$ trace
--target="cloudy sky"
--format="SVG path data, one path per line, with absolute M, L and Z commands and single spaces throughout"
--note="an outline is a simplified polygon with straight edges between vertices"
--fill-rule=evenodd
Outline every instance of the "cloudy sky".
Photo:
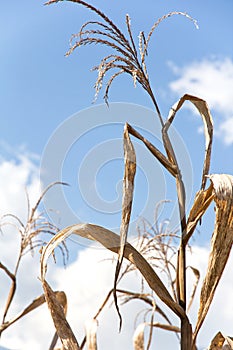
M 46 197 L 42 207 L 60 228 L 73 223 L 86 221 L 102 225 L 117 231 L 120 223 L 121 183 L 123 169 L 122 150 L 122 135 L 124 122 L 129 121 L 161 149 L 161 139 L 160 130 L 149 99 L 138 85 L 135 89 L 129 77 L 118 78 L 110 91 L 110 108 L 104 106 L 101 92 L 96 104 L 92 105 L 96 73 L 90 70 L 108 52 L 100 47 L 85 47 L 65 58 L 71 34 L 77 33 L 83 22 L 97 18 L 87 10 L 70 2 L 44 7 L 42 1 L 24 1 L 18 2 L 5 2 L 1 4 L 0 19 L 0 39 L 2 50 L 0 61 L 0 116 L 1 120 L 0 141 L 0 214 L 13 213 L 25 221 L 27 213 L 25 187 L 27 187 L 31 203 L 35 203 L 42 188 L 55 180 L 70 183 L 68 188 L 55 187 Z M 100 8 L 123 29 L 125 25 L 125 13 L 130 15 L 136 43 L 140 31 L 148 32 L 155 21 L 164 14 L 173 11 L 186 12 L 198 21 L 199 30 L 184 16 L 174 16 L 161 23 L 152 38 L 147 60 L 151 83 L 165 119 L 173 104 L 186 92 L 207 100 L 213 117 L 215 129 L 211 173 L 233 173 L 233 49 L 232 42 L 233 26 L 231 16 L 233 4 L 231 0 L 194 1 L 168 0 L 163 2 L 148 0 L 142 6 L 140 2 L 120 0 L 116 3 L 102 0 L 93 0 L 93 4 Z M 101 249 L 94 248 L 77 239 L 68 243 L 70 250 L 70 262 L 65 270 L 59 260 L 57 266 L 51 262 L 49 278 L 54 289 L 64 289 L 69 297 L 69 319 L 80 341 L 82 337 L 84 324 L 98 308 L 105 295 L 112 286 L 114 266 L 109 261 L 99 262 L 111 255 Z M 153 161 L 141 145 L 134 139 L 138 165 L 131 230 L 133 236 L 137 220 L 142 216 L 152 221 L 156 202 L 165 198 L 173 201 L 164 206 L 159 215 L 160 220 L 169 219 L 172 230 L 177 227 L 175 187 L 163 169 Z M 204 147 L 201 118 L 187 103 L 176 119 L 173 134 L 187 189 L 188 207 L 199 186 Z M 46 349 L 53 334 L 50 318 L 45 306 L 4 332 L 0 345 L 12 349 Z M 229 296 L 233 294 L 233 285 L 230 268 L 228 267 L 212 308 L 200 335 L 200 348 L 207 346 L 211 336 L 219 330 L 230 335 L 231 329 L 233 304 Z M 118 322 L 114 308 L 105 310 L 99 324 L 99 346 L 104 350 L 116 335 L 119 340 L 111 348 L 132 349 L 133 319 L 126 316 L 139 312 L 141 305 L 132 304 L 121 308 L 126 320 L 121 336 L 117 334 Z M 20 280 L 16 300 L 10 313 L 12 317 L 43 291 L 39 281 L 39 256 L 38 251 L 34 258 L 25 255 L 19 274 Z M 190 263 L 200 269 L 203 277 L 208 257 L 209 240 L 213 228 L 214 208 L 211 207 L 192 242 L 194 248 Z M 13 228 L 1 232 L 0 241 L 1 261 L 13 270 L 19 238 Z M 155 331 L 154 343 L 164 348 L 174 348 L 175 337 L 162 331 Z M 1 289 L 0 306 L 2 310 L 10 284 L 2 272 L 0 276 Z M 139 288 L 138 276 L 132 276 L 124 282 L 126 287 L 133 290 Z M 198 297 L 190 317 L 195 320 L 195 306 L 198 302 Z M 222 299 L 228 307 L 222 308 Z

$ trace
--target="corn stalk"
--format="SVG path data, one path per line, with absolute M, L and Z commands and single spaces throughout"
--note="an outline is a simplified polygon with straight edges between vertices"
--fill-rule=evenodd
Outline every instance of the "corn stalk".
M 147 36 L 142 30 L 139 34 L 139 46 L 136 45 L 131 27 L 131 18 L 126 14 L 126 36 L 111 19 L 93 5 L 81 0 L 67 0 L 86 7 L 99 18 L 83 24 L 79 32 L 71 37 L 70 48 L 66 55 L 71 54 L 74 50 L 82 46 L 93 44 L 103 45 L 110 49 L 111 53 L 102 59 L 97 67 L 92 68 L 98 72 L 95 88 L 97 97 L 103 85 L 104 78 L 112 72 L 107 81 L 104 98 L 108 104 L 109 91 L 114 79 L 125 73 L 131 76 L 134 85 L 139 84 L 147 93 L 152 103 L 160 121 L 164 152 L 159 150 L 141 134 L 130 125 L 126 123 L 124 131 L 124 148 L 125 166 L 124 173 L 121 226 L 119 235 L 104 228 L 96 225 L 85 224 L 73 225 L 62 230 L 53 238 L 42 252 L 41 263 L 41 278 L 45 295 L 56 329 L 65 349 L 79 349 L 80 347 L 65 318 L 64 313 L 53 293 L 46 279 L 47 260 L 57 246 L 63 242 L 71 234 L 76 234 L 89 239 L 97 241 L 105 247 L 118 255 L 113 292 L 116 308 L 120 318 L 120 327 L 122 322 L 117 299 L 117 285 L 122 267 L 123 259 L 126 259 L 139 270 L 147 283 L 160 300 L 167 305 L 180 320 L 181 350 L 195 349 L 196 337 L 206 316 L 217 286 L 227 261 L 232 244 L 232 189 L 233 185 L 232 176 L 228 175 L 210 175 L 210 185 L 206 190 L 206 185 L 209 174 L 213 134 L 213 124 L 211 115 L 206 101 L 198 97 L 186 94 L 172 107 L 166 120 L 161 114 L 157 100 L 150 83 L 146 62 L 151 38 L 155 30 L 162 21 L 174 15 L 181 15 L 192 21 L 197 28 L 196 20 L 187 14 L 180 12 L 171 12 L 160 18 L 154 23 Z M 176 269 L 176 294 L 172 296 L 158 275 L 142 254 L 126 241 L 130 219 L 134 188 L 133 186 L 136 167 L 136 158 L 134 148 L 130 136 L 134 136 L 143 143 L 152 154 L 165 168 L 175 181 L 179 207 L 180 229 L 180 239 Z M 189 215 L 187 215 L 186 202 L 186 192 L 181 171 L 174 148 L 169 135 L 169 129 L 180 109 L 186 101 L 192 103 L 199 113 L 203 121 L 205 138 L 205 148 L 200 189 L 197 193 Z M 193 234 L 198 223 L 213 199 L 216 203 L 216 223 L 213 237 L 208 269 L 202 288 L 198 320 L 194 332 L 188 318 L 186 307 L 186 254 L 188 242 Z M 135 338 L 135 348 L 144 349 L 144 341 L 142 335 L 145 323 Z M 223 255 L 222 263 L 218 264 L 219 250 Z M 46 5 L 61 2 L 58 0 L 49 0 Z M 172 326 L 166 327 L 172 330 Z

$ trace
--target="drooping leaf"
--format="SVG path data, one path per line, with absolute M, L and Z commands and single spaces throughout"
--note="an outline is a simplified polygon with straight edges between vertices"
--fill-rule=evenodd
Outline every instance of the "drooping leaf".
M 196 107 L 202 118 L 204 125 L 205 137 L 206 141 L 205 154 L 202 175 L 202 180 L 201 189 L 204 190 L 206 182 L 206 176 L 209 172 L 213 131 L 213 124 L 210 112 L 206 102 L 200 98 L 186 94 L 175 104 L 174 104 L 170 111 L 167 119 L 162 129 L 163 142 L 169 161 L 176 167 L 176 186 L 179 209 L 181 232 L 181 240 L 178 254 L 176 286 L 179 303 L 186 310 L 186 245 L 190 236 L 187 232 L 186 209 L 186 195 L 184 183 L 182 177 L 182 175 L 173 146 L 168 133 L 171 125 L 177 113 L 185 101 L 189 101 Z
M 80 350 L 79 344 L 78 343 L 69 324 L 66 319 L 64 310 L 61 304 L 56 297 L 56 295 L 44 278 L 44 276 L 42 276 L 42 283 L 47 304 L 53 320 L 56 331 L 62 343 L 64 350 Z
M 122 321 L 117 302 L 117 298 L 116 291 L 117 283 L 121 267 L 123 261 L 125 246 L 127 239 L 129 225 L 131 213 L 133 197 L 134 187 L 134 181 L 136 170 L 136 157 L 133 145 L 129 137 L 128 131 L 125 125 L 124 132 L 124 172 L 123 187 L 122 210 L 122 214 L 120 230 L 120 243 L 114 281 L 114 299 L 117 311 L 119 315 L 120 319 L 120 329 Z
M 209 176 L 213 186 L 214 198 L 216 205 L 216 209 L 215 211 L 216 215 L 214 231 L 212 236 L 211 245 L 211 250 L 209 256 L 207 271 L 202 286 L 200 298 L 200 304 L 198 314 L 198 318 L 194 334 L 194 339 L 195 339 L 205 319 L 213 299 L 217 287 L 229 257 L 233 242 L 233 176 L 225 174 L 215 174 Z
M 67 298 L 65 293 L 63 292 L 57 291 L 59 292 L 55 292 L 56 297 L 58 301 L 62 307 L 64 311 L 65 317 L 67 313 Z M 58 340 L 58 335 L 56 331 L 55 333 L 52 340 L 50 345 L 49 350 L 53 350 L 54 349 L 56 344 Z
M 207 178 L 206 177 L 209 173 L 211 155 L 213 135 L 213 122 L 211 114 L 208 106 L 205 100 L 198 97 L 186 94 L 179 99 L 179 101 L 174 104 L 171 109 L 164 127 L 163 132 L 164 144 L 168 155 L 172 158 L 171 150 L 169 146 L 169 142 L 167 142 L 167 138 L 166 136 L 170 126 L 172 123 L 177 113 L 184 103 L 186 101 L 190 101 L 197 109 L 203 121 L 204 126 L 205 142 L 205 154 L 202 175 L 202 180 L 201 189 L 204 190 Z
M 54 236 L 43 250 L 41 258 L 41 279 L 45 281 L 45 277 L 47 266 L 47 261 L 53 250 L 69 236 L 72 234 L 76 234 L 82 237 L 98 242 L 111 251 L 118 254 L 120 246 L 120 237 L 115 233 L 100 226 L 89 224 L 76 224 L 68 227 L 62 230 L 55 236 Z M 132 245 L 127 242 L 124 251 L 124 257 L 135 265 L 135 266 L 141 273 L 150 287 L 165 304 L 179 317 L 183 319 L 187 318 L 185 313 L 181 306 L 175 302 L 159 277 L 147 261 Z

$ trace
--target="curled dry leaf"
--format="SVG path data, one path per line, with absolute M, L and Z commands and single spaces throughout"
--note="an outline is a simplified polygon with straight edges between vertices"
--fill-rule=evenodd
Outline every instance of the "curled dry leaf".
M 218 284 L 220 280 L 228 259 L 233 243 L 233 176 L 225 174 L 215 174 L 209 176 L 213 186 L 214 199 L 216 204 L 216 213 L 215 226 L 211 242 L 211 249 L 209 257 L 207 272 L 202 286 L 200 300 L 200 305 L 198 314 L 198 318 L 194 335 L 194 341 L 206 316 L 212 301 Z
M 118 260 L 120 264 L 123 258 L 125 243 L 126 245 L 128 229 L 130 220 L 132 204 L 133 199 L 134 181 L 136 170 L 136 157 L 133 145 L 129 137 L 128 131 L 126 127 L 124 129 L 124 152 L 125 166 L 124 173 L 123 188 L 122 211 L 122 218 L 120 232 L 120 246 Z
M 115 304 L 118 314 L 120 318 L 120 327 L 121 329 L 122 320 L 117 302 L 116 288 L 119 275 L 123 260 L 125 245 L 126 244 L 129 225 L 131 213 L 133 197 L 134 185 L 134 181 L 136 170 L 136 157 L 133 145 L 130 139 L 127 128 L 125 125 L 124 132 L 124 174 L 123 187 L 122 210 L 122 214 L 120 232 L 120 245 L 118 255 L 118 259 L 116 267 L 114 282 L 114 290 L 113 292 Z
M 213 124 L 210 112 L 206 102 L 199 98 L 191 95 L 185 94 L 171 109 L 167 119 L 162 129 L 163 143 L 169 160 L 176 168 L 176 185 L 179 208 L 179 212 L 182 237 L 178 254 L 176 286 L 179 303 L 186 310 L 186 245 L 189 237 L 191 236 L 187 234 L 186 207 L 186 197 L 185 188 L 176 155 L 168 133 L 170 127 L 177 113 L 185 101 L 189 101 L 196 107 L 202 118 L 204 124 L 205 138 L 206 142 L 203 168 L 201 189 L 204 190 L 206 182 L 206 176 L 209 172 L 211 154 L 213 133 Z M 182 326 L 184 330 L 187 325 L 187 329 L 186 346 L 183 342 L 182 347 L 187 346 L 189 347 L 187 339 L 191 339 L 192 336 L 190 328 L 188 323 Z M 182 333 L 182 335 L 182 341 L 184 338 Z
M 213 122 L 211 114 L 208 106 L 205 100 L 188 94 L 185 94 L 180 100 L 173 105 L 168 116 L 168 118 L 163 129 L 163 135 L 164 143 L 168 156 L 170 155 L 169 159 L 173 157 L 168 140 L 167 133 L 168 130 L 175 117 L 177 112 L 182 106 L 185 101 L 189 101 L 196 107 L 202 118 L 204 126 L 205 140 L 205 154 L 203 167 L 202 178 L 202 183 L 201 188 L 204 189 L 206 182 L 206 177 L 209 173 L 211 155 L 213 135 Z
M 56 297 L 58 301 L 62 307 L 64 311 L 65 317 L 67 313 L 67 298 L 65 293 L 63 292 L 57 291 L 59 292 L 55 292 Z M 50 345 L 49 350 L 53 350 L 54 349 L 58 339 L 58 335 L 56 331 L 53 337 L 52 341 Z
M 64 310 L 57 298 L 55 293 L 51 288 L 44 278 L 43 277 L 42 282 L 45 296 L 47 304 L 53 320 L 56 330 L 57 333 L 62 343 L 64 350 L 80 350 L 80 348 L 76 339 L 66 319 Z M 59 299 L 62 299 L 61 295 Z

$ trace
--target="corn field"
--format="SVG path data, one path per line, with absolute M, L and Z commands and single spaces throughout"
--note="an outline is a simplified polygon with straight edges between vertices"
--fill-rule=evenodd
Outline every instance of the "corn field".
M 195 350 L 199 333 L 206 318 L 230 254 L 233 241 L 233 176 L 229 174 L 209 174 L 213 139 L 213 121 L 207 102 L 200 97 L 185 94 L 171 108 L 166 119 L 161 113 L 157 99 L 151 85 L 146 61 L 149 54 L 150 40 L 160 23 L 172 16 L 182 16 L 197 27 L 197 21 L 184 12 L 171 12 L 158 19 L 153 25 L 147 36 L 142 30 L 139 34 L 138 45 L 135 41 L 129 14 L 125 19 L 127 35 L 105 14 L 90 4 L 80 0 L 68 0 L 84 7 L 97 16 L 99 20 L 91 20 L 83 24 L 79 32 L 71 37 L 69 50 L 66 55 L 70 55 L 75 50 L 87 45 L 96 44 L 106 47 L 111 50 L 110 54 L 102 58 L 98 66 L 92 69 L 98 73 L 95 85 L 95 100 L 104 87 L 104 100 L 108 104 L 110 89 L 116 78 L 125 73 L 131 77 L 134 86 L 138 85 L 144 90 L 152 103 L 160 123 L 164 152 L 162 152 L 129 123 L 125 124 L 123 136 L 124 162 L 122 209 L 120 232 L 117 233 L 95 224 L 83 223 L 69 226 L 59 230 L 42 215 L 38 217 L 37 210 L 46 192 L 53 186 L 62 186 L 67 184 L 58 182 L 50 185 L 32 209 L 28 198 L 28 219 L 26 225 L 11 213 L 2 217 L 2 225 L 7 224 L 7 218 L 14 217 L 17 222 L 18 231 L 21 237 L 21 246 L 14 272 L 1 262 L 0 267 L 10 280 L 11 284 L 5 306 L 0 327 L 0 334 L 7 331 L 10 326 L 35 309 L 46 303 L 49 309 L 56 331 L 49 349 L 56 349 L 57 339 L 61 340 L 62 345 L 60 349 L 77 350 L 85 349 L 92 350 L 102 349 L 99 343 L 97 348 L 98 320 L 108 301 L 113 298 L 115 309 L 119 317 L 119 329 L 125 326 L 121 314 L 120 301 L 123 297 L 126 303 L 136 299 L 148 304 L 152 312 L 151 322 L 144 322 L 137 327 L 132 340 L 135 350 L 151 349 L 151 341 L 154 328 L 160 328 L 176 334 L 182 350 Z M 90 322 L 82 340 L 77 339 L 66 318 L 69 301 L 63 291 L 53 291 L 47 279 L 48 259 L 59 247 L 65 260 L 68 253 L 65 241 L 71 235 L 77 235 L 99 243 L 116 255 L 116 266 L 113 272 L 114 282 L 111 290 L 103 299 L 98 311 Z M 134 194 L 134 182 L 137 166 L 136 154 L 133 143 L 134 138 L 139 140 L 142 144 L 163 167 L 174 180 L 179 208 L 179 232 L 154 232 L 152 236 L 147 232 L 139 233 L 138 241 L 135 247 L 127 241 Z M 169 135 L 169 129 L 185 103 L 193 104 L 203 123 L 205 142 L 204 158 L 200 185 L 189 212 L 186 203 L 186 190 L 176 153 Z M 190 324 L 189 312 L 200 278 L 200 272 L 192 266 L 195 281 L 191 297 L 187 301 L 187 270 L 186 257 L 192 235 L 213 201 L 215 205 L 215 224 L 212 236 L 207 271 L 202 283 L 196 324 Z M 26 251 L 32 251 L 41 245 L 40 279 L 44 293 L 28 305 L 21 313 L 10 319 L 8 313 L 17 291 L 17 273 L 22 257 Z M 127 272 L 137 270 L 144 281 L 152 291 L 150 295 L 142 292 L 137 293 L 120 289 L 118 285 L 120 280 L 127 277 Z M 218 333 L 209 340 L 209 350 L 226 349 L 233 349 L 233 337 L 223 335 L 220 328 Z M 162 307 L 157 306 L 156 300 L 160 300 L 177 318 L 177 324 L 172 324 Z M 168 276 L 169 286 L 165 285 L 160 276 L 158 265 L 162 265 Z M 156 312 L 163 317 L 164 323 L 154 322 Z M 41 234 L 52 236 L 50 240 L 41 240 Z M 149 340 L 145 341 L 145 329 L 149 330 Z M 45 4 L 50 5 L 63 1 L 51 0 Z M 161 253 L 159 262 L 155 257 L 158 251 Z M 174 265 L 174 256 L 178 257 Z

